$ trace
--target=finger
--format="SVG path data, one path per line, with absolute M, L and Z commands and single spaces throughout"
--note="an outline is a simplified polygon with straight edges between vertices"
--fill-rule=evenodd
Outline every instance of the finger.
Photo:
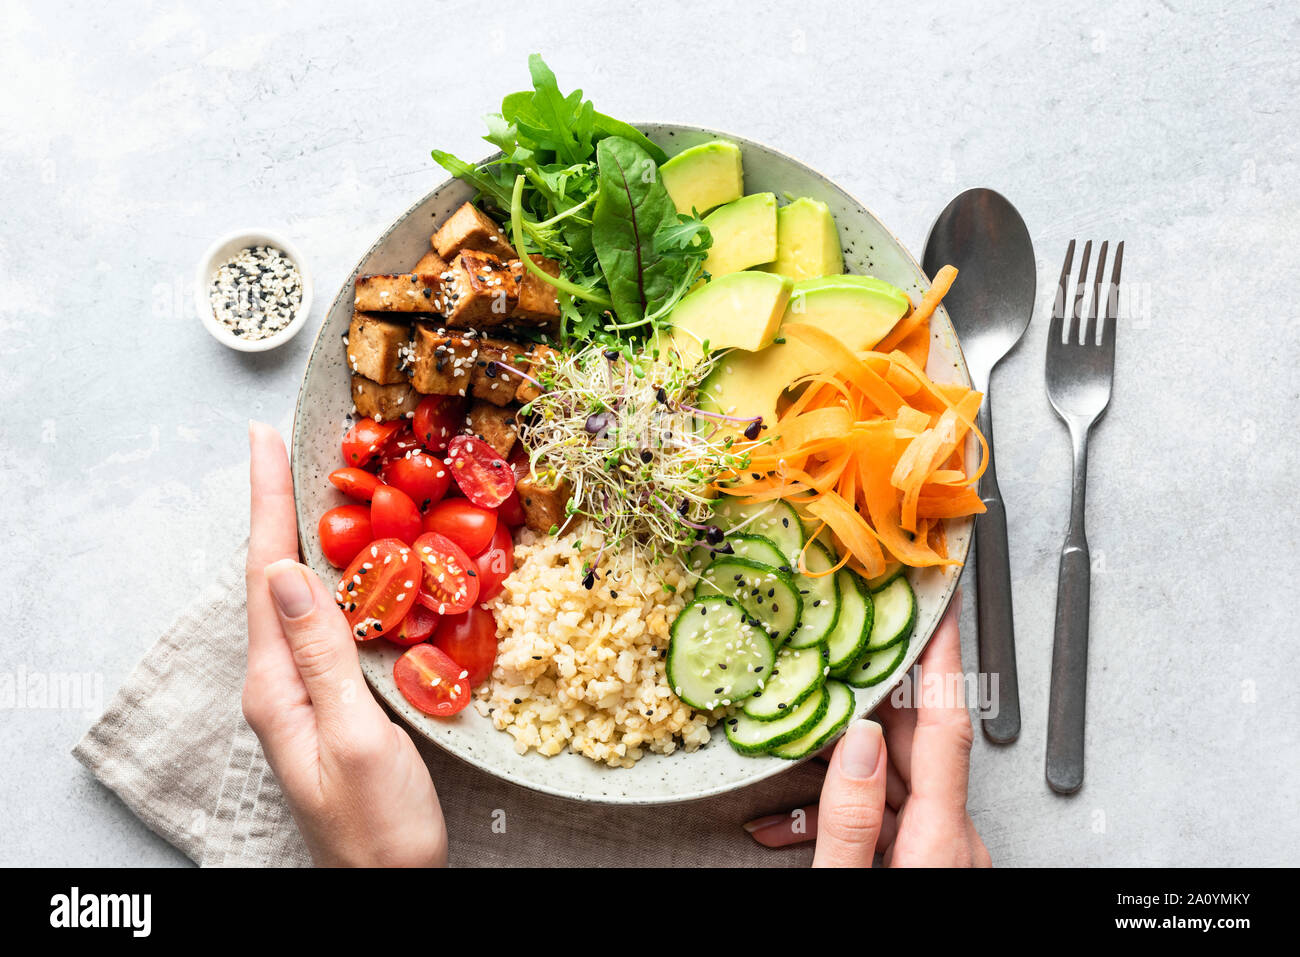
M 880 725 L 868 720 L 858 720 L 851 725 L 841 740 L 829 765 L 819 804 L 817 841 L 813 865 L 832 867 L 871 867 L 882 825 L 885 800 L 887 754 Z
M 818 808 L 814 804 L 787 813 L 770 815 L 745 823 L 743 827 L 755 841 L 766 847 L 777 848 L 807 842 L 816 837 Z
M 818 823 L 818 808 L 814 804 L 785 814 L 774 814 L 748 822 L 743 825 L 757 843 L 770 848 L 778 848 L 805 843 L 817 837 Z M 897 835 L 898 817 L 896 811 L 887 806 L 884 810 L 881 830 L 876 846 L 877 853 L 892 845 Z
M 888 854 L 897 836 L 899 815 L 896 810 L 886 806 L 883 817 L 881 831 L 876 846 L 876 854 Z
M 250 531 L 246 570 L 247 607 L 249 642 L 249 680 L 260 687 L 261 694 L 282 698 L 303 698 L 304 693 L 288 648 L 284 640 L 276 610 L 266 585 L 264 570 L 275 561 L 297 557 L 296 522 L 293 506 L 292 481 L 284 445 L 277 432 L 266 424 L 250 422 Z
M 891 762 L 905 786 L 910 782 L 912 745 L 916 724 L 916 711 L 910 707 L 898 707 L 893 704 L 891 699 L 886 699 L 877 709 L 873 716 L 882 726 Z M 904 680 L 911 681 L 910 676 Z
M 317 723 L 322 732 L 356 730 L 359 721 L 371 719 L 374 711 L 382 716 L 365 690 L 354 640 L 346 620 L 323 583 L 311 570 L 294 561 L 284 559 L 269 565 L 265 575 L 281 626 L 295 665 L 316 713 Z
M 886 778 L 886 806 L 896 811 L 901 810 L 909 795 L 909 791 L 906 783 L 898 772 L 893 761 L 894 754 L 891 747 L 889 751 L 889 760 Z M 886 742 L 888 747 L 888 736 Z
M 964 814 L 968 783 L 969 757 L 973 736 L 969 714 L 966 707 L 957 618 L 957 604 L 953 602 L 921 659 L 923 677 L 922 686 L 914 696 L 917 706 L 916 728 L 912 744 L 910 788 L 913 800 L 935 801 L 941 807 Z

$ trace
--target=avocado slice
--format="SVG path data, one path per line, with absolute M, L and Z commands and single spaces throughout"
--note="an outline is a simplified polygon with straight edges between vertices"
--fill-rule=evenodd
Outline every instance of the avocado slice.
M 769 346 L 787 309 L 794 285 L 789 278 L 763 272 L 743 271 L 721 276 L 683 297 L 669 316 L 673 341 L 685 361 L 691 363 L 703 357 L 703 342 L 709 342 L 709 350 L 730 349 L 754 351 Z
M 777 255 L 777 205 L 775 193 L 767 192 L 742 197 L 718 208 L 704 219 L 713 240 L 703 267 L 713 279 L 773 261 Z
M 763 269 L 799 280 L 838 275 L 843 272 L 843 257 L 837 228 L 828 206 L 823 202 L 806 197 L 795 200 L 777 211 L 777 254 L 775 260 Z
M 780 326 L 796 323 L 814 325 L 838 338 L 846 347 L 856 352 L 870 349 L 888 333 L 909 308 L 909 297 L 892 285 L 871 277 L 840 275 L 796 282 Z M 826 359 L 818 351 L 794 339 L 776 343 L 758 352 L 731 352 L 723 357 L 701 386 L 702 401 L 707 409 L 744 417 L 762 415 L 765 430 L 775 423 L 778 397 L 795 379 L 826 370 Z
M 671 158 L 658 168 L 661 180 L 679 213 L 690 214 L 694 208 L 702 215 L 718 206 L 743 196 L 743 173 L 740 147 L 728 141 L 715 140 L 689 148 Z

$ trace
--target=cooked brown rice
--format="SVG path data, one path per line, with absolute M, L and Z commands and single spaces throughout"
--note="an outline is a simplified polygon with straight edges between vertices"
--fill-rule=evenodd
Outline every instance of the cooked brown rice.
M 665 661 L 672 622 L 691 594 L 682 569 L 672 561 L 653 569 L 630 548 L 602 555 L 599 575 L 592 589 L 583 587 L 583 562 L 592 560 L 601 544 L 599 533 L 584 529 L 555 538 L 525 530 L 515 547 L 516 569 L 505 581 L 502 593 L 488 603 L 498 621 L 499 650 L 492 676 L 476 693 L 475 707 L 513 737 L 520 755 L 532 748 L 549 757 L 569 748 L 593 760 L 617 767 L 630 767 L 648 752 L 670 754 L 680 746 L 689 752 L 708 742 L 715 716 L 689 708 L 674 696 L 665 677 Z

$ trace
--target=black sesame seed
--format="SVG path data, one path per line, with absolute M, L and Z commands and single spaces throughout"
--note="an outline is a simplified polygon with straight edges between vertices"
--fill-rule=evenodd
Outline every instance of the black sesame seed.
M 761 427 L 761 420 L 754 420 L 744 431 L 744 437 L 749 440 L 755 440 L 759 436 Z

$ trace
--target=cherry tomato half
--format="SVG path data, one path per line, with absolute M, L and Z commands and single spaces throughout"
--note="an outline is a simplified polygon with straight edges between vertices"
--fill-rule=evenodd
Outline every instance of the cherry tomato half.
M 328 510 L 320 518 L 318 524 L 318 536 L 323 553 L 331 564 L 339 568 L 346 567 L 366 545 L 374 539 L 369 508 L 358 504 L 348 504 Z
M 486 548 L 492 540 L 498 521 L 497 515 L 493 510 L 481 508 L 462 498 L 455 498 L 442 501 L 434 505 L 424 516 L 423 527 L 425 532 L 437 532 L 456 542 L 468 556 L 476 556 Z
M 405 492 L 420 509 L 427 509 L 445 496 L 451 483 L 451 478 L 443 461 L 440 457 L 424 452 L 417 452 L 408 456 L 390 460 L 381 471 L 383 481 Z
M 480 507 L 494 509 L 501 505 L 515 488 L 515 474 L 506 460 L 484 441 L 471 436 L 457 435 L 449 442 L 447 454 L 451 475 L 469 500 Z
M 350 428 L 342 440 L 342 452 L 345 465 L 359 467 L 364 466 L 379 456 L 388 442 L 399 431 L 400 423 L 396 422 L 377 423 L 374 419 L 366 417 L 361 419 Z
M 468 674 L 465 679 L 472 689 L 490 676 L 496 657 L 498 641 L 496 622 L 493 613 L 477 604 L 465 613 L 443 617 L 432 640 L 433 646 L 442 650 Z
M 412 549 L 396 538 L 380 538 L 362 549 L 345 571 L 336 590 L 335 600 L 344 611 L 357 641 L 366 641 L 395 630 L 418 598 L 421 567 Z
M 450 717 L 464 709 L 471 699 L 471 686 L 464 675 L 466 670 L 433 645 L 425 643 L 410 647 L 395 663 L 393 673 L 395 685 L 410 704 L 422 712 L 434 717 Z
M 439 625 L 440 617 L 433 611 L 417 600 L 407 613 L 395 631 L 385 634 L 385 638 L 398 646 L 410 646 L 429 639 Z
M 382 484 L 375 489 L 371 507 L 371 524 L 376 538 L 396 538 L 408 544 L 413 543 L 422 531 L 421 516 L 418 508 L 409 496 L 398 488 Z
M 380 484 L 380 479 L 373 473 L 359 467 L 345 467 L 334 471 L 329 476 L 329 481 L 344 494 L 352 498 L 367 502 L 371 501 L 375 488 Z
M 388 441 L 382 449 L 382 457 L 385 463 L 421 449 L 421 443 L 415 435 L 408 421 L 399 422 L 399 427 L 397 431 Z
M 418 599 L 440 615 L 458 614 L 467 610 L 476 603 L 479 592 L 479 583 L 475 566 L 462 549 L 451 540 L 435 531 L 418 536 L 413 547 L 415 556 L 422 563 L 424 572 Z
M 417 407 L 412 422 L 414 434 L 424 448 L 434 452 L 440 452 L 446 449 L 448 442 L 460 429 L 464 421 L 464 399 L 459 396 L 428 396 L 423 399 Z
M 514 569 L 512 534 L 504 521 L 499 521 L 489 546 L 474 558 L 479 578 L 479 592 L 478 601 L 482 603 L 490 600 L 500 592 L 502 582 Z

